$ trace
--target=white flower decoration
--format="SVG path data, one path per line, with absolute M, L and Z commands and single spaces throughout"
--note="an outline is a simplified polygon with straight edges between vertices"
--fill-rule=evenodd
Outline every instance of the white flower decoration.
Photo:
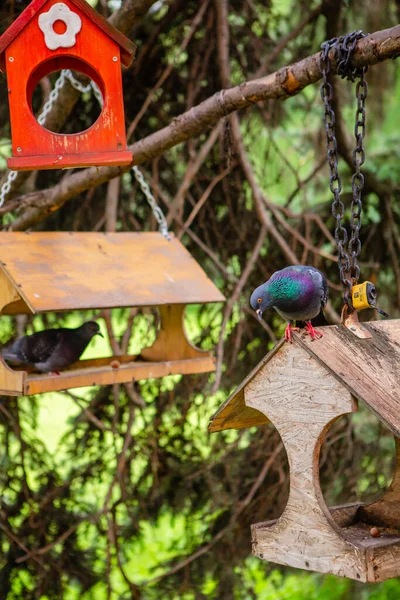
M 40 28 L 44 34 L 45 42 L 48 49 L 53 50 L 60 48 L 69 48 L 74 46 L 76 42 L 76 34 L 81 30 L 82 22 L 79 15 L 70 10 L 68 6 L 63 3 L 55 3 L 48 12 L 43 13 L 39 16 L 38 23 Z M 56 21 L 61 21 L 65 23 L 66 27 L 66 31 L 61 34 L 55 33 L 53 26 Z

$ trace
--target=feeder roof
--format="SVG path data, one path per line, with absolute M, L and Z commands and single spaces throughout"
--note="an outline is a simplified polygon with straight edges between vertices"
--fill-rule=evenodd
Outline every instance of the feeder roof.
M 121 61 L 124 66 L 129 66 L 134 57 L 137 46 L 94 9 L 84 0 L 68 0 L 73 4 L 109 37 L 119 45 L 121 53 Z M 49 0 L 32 0 L 32 1 L 0 38 L 0 70 L 4 70 L 4 53 L 9 44 L 13 41 Z
M 312 357 L 320 363 L 358 399 L 367 405 L 392 431 L 395 435 L 400 437 L 400 390 L 399 386 L 400 370 L 400 320 L 390 320 L 362 323 L 371 333 L 373 337 L 369 339 L 359 339 L 343 325 L 318 328 L 323 331 L 323 338 L 313 341 L 308 337 L 304 338 L 300 335 L 294 334 L 294 345 L 300 346 Z M 214 432 L 232 428 L 237 429 L 268 423 L 269 421 L 262 413 L 246 405 L 245 398 L 247 384 L 263 369 L 268 386 L 268 363 L 272 363 L 285 342 L 281 341 L 275 347 L 255 368 L 220 408 L 213 417 L 209 426 L 209 431 Z M 278 403 L 280 391 L 275 388 Z M 306 383 L 298 382 L 299 389 Z M 282 402 L 284 402 L 284 391 L 282 390 Z M 325 400 L 329 404 L 329 396 Z
M 0 234 L 0 302 L 3 307 L 2 314 L 33 313 L 104 308 L 150 306 L 217 302 L 224 301 L 224 297 L 181 243 L 174 236 L 169 242 L 158 232 L 138 233 L 5 232 Z

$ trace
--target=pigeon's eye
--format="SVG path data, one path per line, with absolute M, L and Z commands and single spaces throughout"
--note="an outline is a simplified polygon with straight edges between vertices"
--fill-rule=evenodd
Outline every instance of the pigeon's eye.
M 258 304 L 261 304 L 262 302 L 262 298 L 258 298 L 257 301 Z

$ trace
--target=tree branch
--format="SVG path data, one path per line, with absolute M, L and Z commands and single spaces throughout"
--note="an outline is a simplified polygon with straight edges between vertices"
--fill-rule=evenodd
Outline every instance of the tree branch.
M 198 105 L 174 119 L 170 125 L 131 145 L 135 164 L 139 164 L 158 156 L 167 150 L 213 126 L 222 118 L 233 112 L 268 98 L 284 100 L 299 93 L 302 89 L 318 81 L 322 77 L 318 66 L 319 52 L 290 66 L 285 67 L 263 78 L 245 82 L 238 86 L 220 91 Z M 24 230 L 43 220 L 46 216 L 83 191 L 101 184 L 129 170 L 129 167 L 118 167 L 88 168 L 73 174 L 53 188 L 40 191 L 20 198 L 18 204 L 28 209 L 8 228 L 15 231 Z M 376 64 L 384 60 L 400 56 L 400 24 L 392 28 L 374 33 L 359 41 L 353 59 L 354 65 L 359 67 Z M 336 63 L 332 56 L 332 73 L 336 73 Z

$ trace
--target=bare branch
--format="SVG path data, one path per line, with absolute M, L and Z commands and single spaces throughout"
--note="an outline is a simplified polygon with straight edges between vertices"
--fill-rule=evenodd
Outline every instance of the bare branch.
M 214 125 L 222 118 L 231 113 L 268 98 L 284 100 L 299 93 L 302 89 L 318 81 L 321 76 L 318 65 L 319 52 L 289 66 L 285 67 L 263 78 L 245 82 L 238 86 L 220 91 L 175 119 L 171 124 L 130 146 L 136 164 L 140 164 L 161 154 L 170 148 L 197 135 L 201 132 Z M 32 194 L 19 199 L 20 205 L 27 209 L 9 228 L 15 231 L 24 230 L 45 218 L 49 214 L 86 189 L 97 186 L 127 171 L 129 167 L 118 167 L 90 168 L 76 172 L 53 188 Z M 400 53 L 400 25 L 374 33 L 358 42 L 353 61 L 356 66 L 372 65 L 390 58 L 396 58 Z M 332 59 L 332 73 L 336 72 L 336 63 Z

